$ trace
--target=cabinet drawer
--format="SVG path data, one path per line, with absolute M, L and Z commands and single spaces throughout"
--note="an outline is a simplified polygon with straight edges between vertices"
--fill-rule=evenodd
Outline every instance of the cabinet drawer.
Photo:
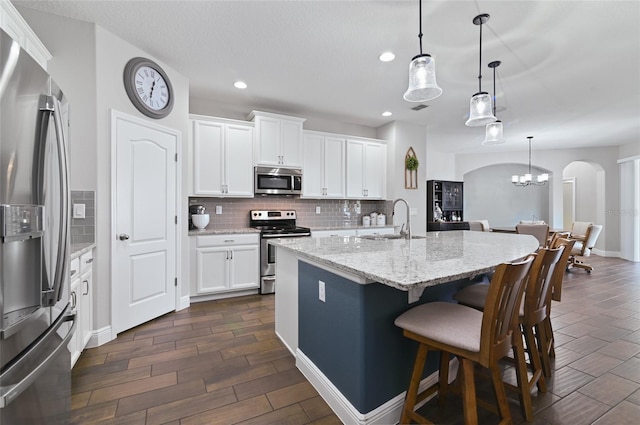
M 91 267 L 91 263 L 93 262 L 93 250 L 89 250 L 91 251 L 85 253 L 81 255 L 80 260 L 80 264 L 81 272 L 85 271 L 88 267 Z
M 228 246 L 238 245 L 255 244 L 259 244 L 259 235 L 257 234 L 237 234 L 215 235 L 196 236 L 196 247 L 200 248 L 201 247 Z

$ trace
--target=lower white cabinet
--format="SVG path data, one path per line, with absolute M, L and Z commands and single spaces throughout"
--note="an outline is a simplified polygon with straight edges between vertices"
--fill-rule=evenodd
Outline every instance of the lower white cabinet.
M 71 367 L 75 364 L 91 337 L 92 331 L 92 289 L 93 269 L 92 265 L 93 259 L 93 251 L 90 251 L 78 257 L 74 258 L 71 262 L 71 301 L 76 313 L 76 329 L 69 343 L 68 347 L 71 353 Z
M 191 241 L 191 256 L 192 274 L 195 278 L 192 285 L 192 295 L 204 295 L 259 288 L 259 234 L 225 234 L 223 235 L 208 235 L 193 237 Z

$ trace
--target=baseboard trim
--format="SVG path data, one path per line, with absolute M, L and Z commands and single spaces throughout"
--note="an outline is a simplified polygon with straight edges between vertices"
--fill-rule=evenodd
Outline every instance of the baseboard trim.
M 333 384 L 299 348 L 296 352 L 296 366 L 323 398 L 342 422 L 346 424 L 369 425 L 378 424 L 382 425 L 397 424 L 400 417 L 406 392 L 405 391 L 373 410 L 364 414 L 359 412 Z M 423 380 L 420 385 L 420 392 L 438 381 L 438 372 L 436 371 Z M 451 381 L 456 375 L 458 363 L 455 359 L 450 362 L 449 376 Z M 424 404 L 434 396 L 425 399 L 420 405 Z
M 600 256 L 604 257 L 608 257 L 621 258 L 621 254 L 620 251 L 610 251 L 602 250 L 594 248 L 593 251 L 594 254 Z
M 116 335 L 112 335 L 112 330 L 111 326 L 107 326 L 100 329 L 93 331 L 91 336 L 87 344 L 86 348 L 92 348 L 97 347 L 106 343 L 114 339 L 115 339 Z
M 177 307 L 176 311 L 179 311 L 189 307 L 190 305 L 190 298 L 192 298 L 188 295 L 186 296 L 184 296 L 180 297 L 178 308 Z

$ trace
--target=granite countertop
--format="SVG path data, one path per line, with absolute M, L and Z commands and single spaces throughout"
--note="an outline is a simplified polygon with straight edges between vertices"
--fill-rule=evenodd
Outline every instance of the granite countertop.
M 223 234 L 253 233 L 259 234 L 260 232 L 259 230 L 254 228 L 248 227 L 242 228 L 217 229 L 210 229 L 206 228 L 201 230 L 195 229 L 197 230 L 188 230 L 188 236 L 218 235 Z
M 70 258 L 72 259 L 76 258 L 89 251 L 95 248 L 96 244 L 93 242 L 91 243 L 81 243 L 71 244 L 70 253 L 71 253 Z
M 447 232 L 431 232 L 413 240 L 399 239 L 371 240 L 360 237 L 302 238 L 288 238 L 272 240 L 269 243 L 294 252 L 301 258 L 310 260 L 322 265 L 349 273 L 405 291 L 421 287 L 431 286 L 488 272 L 501 263 L 515 260 L 535 251 L 538 247 L 538 242 L 532 235 L 506 234 L 487 232 L 449 231 Z
M 311 227 L 311 231 L 337 230 L 351 230 L 374 229 L 393 228 L 397 227 L 400 228 L 400 226 L 395 226 L 391 224 L 387 224 L 379 226 L 378 225 L 364 226 L 360 225 L 344 227 L 346 226 L 338 226 L 316 227 Z

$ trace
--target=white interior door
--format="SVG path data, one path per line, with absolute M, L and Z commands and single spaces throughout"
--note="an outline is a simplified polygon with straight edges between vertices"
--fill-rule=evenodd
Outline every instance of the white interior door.
M 122 114 L 115 113 L 112 117 L 112 133 L 115 138 L 115 165 L 114 210 L 112 272 L 113 329 L 116 334 L 176 309 L 176 259 L 177 249 L 176 226 L 176 193 L 177 171 L 176 152 L 180 133 Z

